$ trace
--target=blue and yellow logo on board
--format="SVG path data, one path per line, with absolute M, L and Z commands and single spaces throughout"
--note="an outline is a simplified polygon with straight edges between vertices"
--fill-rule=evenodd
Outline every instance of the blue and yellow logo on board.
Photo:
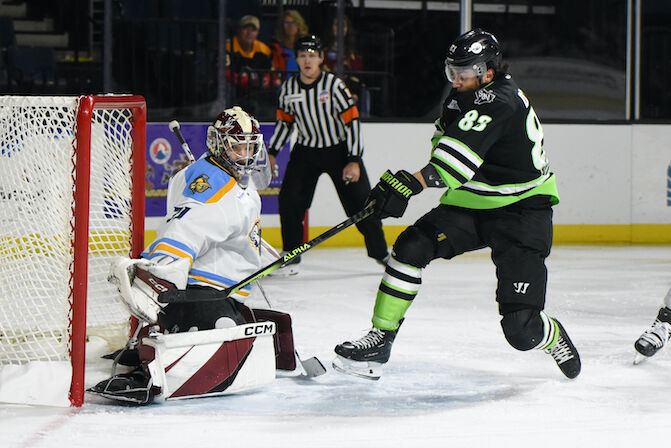
M 201 175 L 194 180 L 189 186 L 190 190 L 194 193 L 201 193 L 212 187 L 207 181 L 209 176 L 205 175 Z

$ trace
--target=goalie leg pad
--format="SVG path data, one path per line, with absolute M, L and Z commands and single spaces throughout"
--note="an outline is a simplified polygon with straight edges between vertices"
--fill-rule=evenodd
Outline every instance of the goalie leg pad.
M 274 341 L 276 361 L 276 367 L 280 370 L 294 371 L 296 368 L 296 359 L 294 351 L 295 350 L 293 337 L 291 316 L 289 314 L 273 310 L 263 309 L 254 309 L 253 311 L 257 321 L 270 321 L 276 323 L 276 332 L 274 336 Z
M 275 325 L 272 321 L 234 326 L 230 328 L 171 334 L 154 333 L 142 339 L 142 344 L 153 348 L 154 359 L 147 364 L 154 386 L 160 387 L 161 391 L 157 399 L 177 399 L 232 394 L 258 388 L 273 381 L 275 377 L 275 356 L 272 337 L 275 333 Z

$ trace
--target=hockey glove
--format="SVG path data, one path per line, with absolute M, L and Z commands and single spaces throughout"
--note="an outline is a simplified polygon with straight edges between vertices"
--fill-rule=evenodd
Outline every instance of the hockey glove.
M 368 199 L 368 203 L 375 201 L 374 210 L 374 214 L 381 219 L 388 217 L 401 217 L 405 212 L 410 197 L 417 194 L 423 190 L 422 184 L 411 174 L 404 170 L 399 171 L 393 175 L 388 169 L 381 177 L 377 185 L 372 189 Z
M 158 301 L 158 295 L 171 289 L 185 289 L 187 281 L 188 271 L 190 264 L 188 259 L 180 259 L 173 261 L 168 257 L 160 257 L 164 259 L 158 262 L 142 259 L 117 258 L 111 264 L 108 280 L 117 287 L 122 302 L 133 316 L 148 323 L 155 323 L 158 319 L 158 314 L 164 305 Z

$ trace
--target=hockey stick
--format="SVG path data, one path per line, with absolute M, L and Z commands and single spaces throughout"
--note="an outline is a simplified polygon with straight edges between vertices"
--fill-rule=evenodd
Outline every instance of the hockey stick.
M 322 375 L 326 373 L 326 369 L 323 364 L 318 358 L 314 357 L 309 358 L 305 360 L 301 358 L 296 349 L 294 349 L 294 353 L 296 357 L 301 365 L 306 376 L 311 378 L 316 377 Z M 269 299 L 259 281 L 257 281 L 256 284 L 260 291 L 270 310 L 274 309 Z
M 370 202 L 360 211 L 346 220 L 328 230 L 311 240 L 297 247 L 280 258 L 266 266 L 239 282 L 221 291 L 213 291 L 210 297 L 199 297 L 199 301 L 213 301 L 230 296 L 249 284 L 271 273 L 280 268 L 297 256 L 302 254 L 354 224 L 358 223 L 372 214 L 374 209 L 374 203 Z M 158 301 L 162 303 L 179 303 L 188 301 L 185 290 L 172 289 L 159 295 Z
M 181 133 L 180 126 L 179 122 L 176 120 L 172 120 L 168 125 L 170 130 L 175 134 L 183 150 L 186 154 L 189 161 L 191 163 L 195 162 L 195 158 L 188 144 Z

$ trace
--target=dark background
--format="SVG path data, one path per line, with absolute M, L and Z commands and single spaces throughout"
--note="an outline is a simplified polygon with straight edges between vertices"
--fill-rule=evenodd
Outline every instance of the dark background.
M 510 1 L 474 1 L 473 27 L 481 27 L 495 34 L 503 44 L 504 58 L 511 65 L 509 69 L 545 121 L 625 121 L 627 84 L 633 92 L 629 111 L 633 117 L 635 99 L 639 100 L 641 122 L 671 121 L 671 91 L 664 85 L 671 72 L 671 2 L 664 0 L 643 0 L 640 94 L 637 99 L 632 76 L 627 79 L 627 0 L 516 0 Z M 112 0 L 112 92 L 141 94 L 147 99 L 149 120 L 210 121 L 217 106 L 218 72 L 217 68 L 219 0 Z M 365 97 L 360 107 L 365 120 L 392 121 L 433 121 L 448 87 L 442 66 L 448 44 L 460 34 L 458 1 L 430 2 L 415 0 L 415 9 L 400 9 L 398 1 L 390 0 L 378 8 L 346 4 L 345 13 L 353 22 L 358 50 L 364 61 L 364 71 L 355 74 L 362 80 Z M 6 94 L 85 94 L 103 92 L 103 0 L 28 1 L 3 1 L 0 5 L 0 90 Z M 260 39 L 268 43 L 272 38 L 281 9 L 276 0 L 227 0 L 225 10 L 228 37 L 233 35 L 238 19 L 245 14 L 256 14 L 262 21 Z M 307 21 L 311 33 L 323 36 L 336 12 L 335 1 L 285 0 L 283 9 L 297 9 Z M 223 105 L 253 104 L 251 112 L 264 121 L 274 121 L 276 91 L 240 93 L 229 87 Z

